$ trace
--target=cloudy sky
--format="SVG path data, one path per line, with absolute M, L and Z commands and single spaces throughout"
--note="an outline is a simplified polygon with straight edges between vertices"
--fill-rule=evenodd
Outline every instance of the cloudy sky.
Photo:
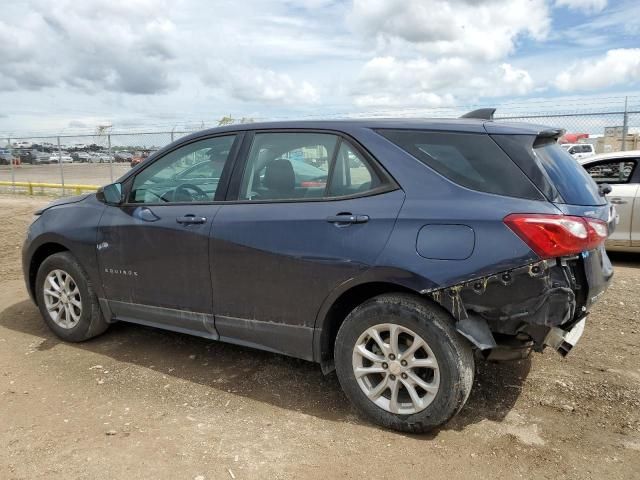
M 483 104 L 514 105 L 546 101 L 555 104 L 577 105 L 576 98 L 605 98 L 640 94 L 640 2 L 636 0 L 234 0 L 36 0 L 30 1 L 4 0 L 0 22 L 0 134 L 92 131 L 98 124 L 112 123 L 115 128 L 161 128 L 193 122 L 211 123 L 224 115 L 264 118 L 302 118 L 366 113 L 395 112 Z

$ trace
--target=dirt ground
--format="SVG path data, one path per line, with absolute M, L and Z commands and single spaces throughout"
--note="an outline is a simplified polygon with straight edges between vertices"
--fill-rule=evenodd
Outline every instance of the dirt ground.
M 37 310 L 25 293 L 19 262 L 22 239 L 33 210 L 45 200 L 0 195 L 0 461 L 0 479 L 61 478 L 111 479 L 118 478 L 191 479 L 322 479 L 345 478 L 441 479 L 465 478 L 640 479 L 640 256 L 615 256 L 616 274 L 614 283 L 590 317 L 582 340 L 566 360 L 550 350 L 518 363 L 478 364 L 474 389 L 465 409 L 443 429 L 428 435 L 405 435 L 383 430 L 360 419 L 341 392 L 335 375 L 324 377 L 316 365 L 267 353 L 128 324 L 116 324 L 103 336 L 82 344 L 60 343 L 44 325 Z

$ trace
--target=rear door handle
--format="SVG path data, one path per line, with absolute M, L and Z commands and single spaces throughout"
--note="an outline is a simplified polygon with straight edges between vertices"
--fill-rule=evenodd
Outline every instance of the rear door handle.
M 610 202 L 612 204 L 619 205 L 623 204 L 627 204 L 628 202 L 619 198 L 613 198 L 615 199 L 611 199 Z
M 369 215 L 339 214 L 338 215 L 332 216 L 327 217 L 327 222 L 337 224 L 350 224 L 365 223 L 369 221 Z
M 195 224 L 203 224 L 207 221 L 206 217 L 198 216 L 192 214 L 189 214 L 179 217 L 176 218 L 177 223 L 184 224 L 184 225 Z

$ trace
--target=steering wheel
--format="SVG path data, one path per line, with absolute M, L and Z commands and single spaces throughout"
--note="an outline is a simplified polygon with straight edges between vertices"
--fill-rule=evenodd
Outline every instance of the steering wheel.
M 185 183 L 178 186 L 175 190 L 173 194 L 174 201 L 210 201 L 209 196 L 201 188 L 193 184 Z M 190 193 L 195 191 L 195 194 Z

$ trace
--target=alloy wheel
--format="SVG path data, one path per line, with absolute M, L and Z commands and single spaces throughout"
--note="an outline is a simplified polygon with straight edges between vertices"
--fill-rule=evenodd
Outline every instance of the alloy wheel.
M 426 341 L 412 330 L 396 324 L 387 323 L 373 326 L 367 329 L 358 339 L 353 350 L 352 363 L 354 375 L 360 388 L 369 399 L 379 407 L 394 414 L 415 414 L 425 409 L 434 399 L 439 389 L 440 379 L 438 361 Z
M 82 312 L 82 301 L 80 291 L 77 284 L 70 274 L 63 270 L 59 269 L 54 269 L 46 276 L 43 287 L 45 306 L 50 318 L 59 326 L 66 329 L 74 328 L 80 320 Z

